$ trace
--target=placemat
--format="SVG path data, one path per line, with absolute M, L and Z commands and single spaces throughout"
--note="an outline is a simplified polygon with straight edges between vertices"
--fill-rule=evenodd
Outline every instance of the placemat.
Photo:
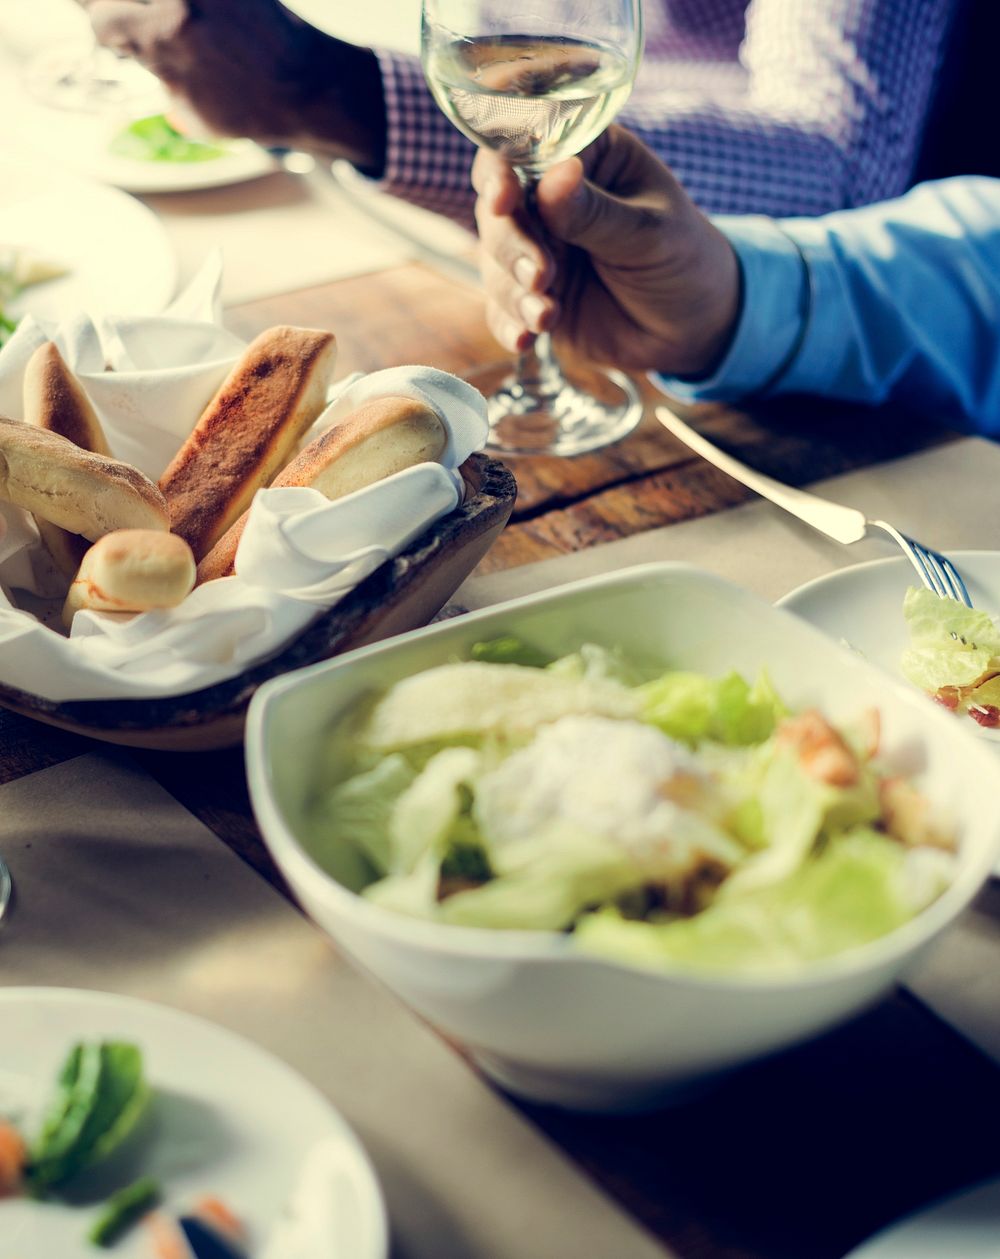
M 202 1015 L 245 1035 L 287 1061 L 328 1095 L 358 1132 L 376 1164 L 393 1221 L 396 1259 L 578 1259 L 582 1256 L 662 1259 L 666 1252 L 604 1196 L 441 1040 L 384 989 L 340 957 L 326 938 L 123 753 L 88 754 L 0 787 L 0 848 L 13 873 L 19 900 L 0 936 L 0 983 L 90 988 L 148 998 Z

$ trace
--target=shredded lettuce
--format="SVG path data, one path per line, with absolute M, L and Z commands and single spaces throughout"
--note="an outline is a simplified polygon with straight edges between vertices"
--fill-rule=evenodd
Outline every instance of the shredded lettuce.
M 644 718 L 671 736 L 693 744 L 709 739 L 728 745 L 744 746 L 759 743 L 768 738 L 786 711 L 765 673 L 751 686 L 735 671 L 717 680 L 695 672 L 667 672 L 659 678 L 639 688 Z
M 817 856 L 783 880 L 733 897 L 721 897 L 699 914 L 660 923 L 626 921 L 613 907 L 583 918 L 575 931 L 580 947 L 620 961 L 657 969 L 669 964 L 739 974 L 778 972 L 828 957 L 878 938 L 907 922 L 920 907 L 908 896 L 907 850 L 868 828 L 859 828 L 830 842 Z
M 853 739 L 809 712 L 792 719 L 765 672 L 752 684 L 735 672 L 719 677 L 678 670 L 651 675 L 617 649 L 587 644 L 555 661 L 519 638 L 503 636 L 475 646 L 475 660 L 448 664 L 407 677 L 362 707 L 331 749 L 328 765 L 343 780 L 321 794 L 315 812 L 317 854 L 330 872 L 383 908 L 441 923 L 488 929 L 571 931 L 582 947 L 643 966 L 691 966 L 749 974 L 786 969 L 860 945 L 904 923 L 945 888 L 953 870 L 949 827 L 918 828 L 904 841 L 899 815 L 904 806 L 922 817 L 926 803 L 914 787 L 903 801 L 873 759 L 878 726 L 869 718 Z M 943 622 L 937 611 L 915 604 L 920 650 L 928 650 Z M 976 622 L 976 631 L 992 651 L 989 626 Z
M 594 682 L 563 677 L 550 671 L 524 666 L 471 662 L 445 665 L 416 674 L 398 683 L 377 703 L 360 735 L 361 743 L 376 751 L 386 752 L 424 744 L 478 739 L 489 735 L 522 738 L 541 725 L 571 713 L 595 713 L 618 717 L 632 716 L 639 707 L 633 691 L 611 681 Z
M 416 774 L 402 755 L 392 753 L 370 769 L 352 777 L 321 794 L 312 812 L 313 852 L 319 862 L 332 872 L 340 862 L 342 882 L 344 854 L 354 852 L 360 855 L 370 868 L 361 874 L 360 883 L 388 872 L 392 863 L 391 818 L 396 801 L 413 784 Z M 354 885 L 358 880 L 354 878 L 349 881 Z

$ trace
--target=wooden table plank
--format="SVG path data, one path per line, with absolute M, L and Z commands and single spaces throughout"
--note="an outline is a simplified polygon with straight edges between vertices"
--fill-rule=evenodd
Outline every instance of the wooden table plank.
M 479 570 L 488 572 L 612 540 L 742 501 L 745 496 L 728 479 L 709 474 L 655 419 L 651 409 L 665 398 L 647 379 L 639 382 L 647 412 L 637 431 L 612 448 L 572 459 L 543 457 L 509 459 L 518 481 L 518 497 L 511 526 Z M 279 321 L 315 325 L 335 331 L 340 347 L 338 372 L 370 371 L 404 362 L 423 362 L 461 375 L 506 357 L 485 326 L 482 295 L 414 263 L 373 276 L 363 276 L 254 302 L 227 311 L 226 322 L 232 330 L 248 338 Z M 896 417 L 864 408 L 790 400 L 751 412 L 717 405 L 675 408 L 737 456 L 793 484 L 841 473 L 949 439 L 954 434 L 902 414 Z

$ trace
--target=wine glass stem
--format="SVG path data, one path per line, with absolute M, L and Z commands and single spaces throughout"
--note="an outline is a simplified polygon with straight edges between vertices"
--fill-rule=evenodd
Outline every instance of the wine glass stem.
M 551 335 L 543 332 L 537 335 L 532 345 L 518 357 L 516 368 L 516 382 L 513 392 L 538 398 L 555 398 L 566 383 L 553 349 Z M 516 166 L 516 172 L 522 187 L 525 212 L 540 238 L 544 240 L 545 232 L 537 206 L 537 188 L 540 177 L 540 172 Z

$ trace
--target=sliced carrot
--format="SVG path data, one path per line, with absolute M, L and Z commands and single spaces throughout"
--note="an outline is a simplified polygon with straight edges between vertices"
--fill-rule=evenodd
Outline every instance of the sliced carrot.
M 195 1203 L 194 1210 L 195 1214 L 218 1229 L 231 1240 L 238 1242 L 245 1242 L 246 1232 L 243 1223 L 222 1200 L 214 1196 L 204 1196 Z
M 191 1259 L 191 1251 L 176 1221 L 161 1211 L 154 1211 L 145 1217 L 143 1224 L 148 1229 L 155 1259 Z
M 24 1170 L 27 1162 L 27 1146 L 20 1132 L 11 1124 L 0 1120 L 0 1197 L 7 1196 L 18 1192 L 22 1183 Z

